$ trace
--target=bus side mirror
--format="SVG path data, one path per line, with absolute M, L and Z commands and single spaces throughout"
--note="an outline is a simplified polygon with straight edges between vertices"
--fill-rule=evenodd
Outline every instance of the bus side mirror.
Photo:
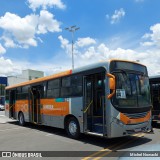
M 108 100 L 109 99 L 115 94 L 115 76 L 109 73 L 107 73 L 107 75 L 109 78 L 109 86 L 110 90 L 113 90 L 112 93 L 107 96 Z
M 111 90 L 115 90 L 115 79 L 111 77 L 109 79 L 109 87 Z

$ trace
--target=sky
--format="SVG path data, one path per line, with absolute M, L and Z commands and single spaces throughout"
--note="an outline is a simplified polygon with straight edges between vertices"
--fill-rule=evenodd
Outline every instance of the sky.
M 45 75 L 48 75 L 67 70 L 72 68 L 72 51 L 71 53 L 72 35 L 70 32 L 64 28 L 72 26 L 80 27 L 80 29 L 74 32 L 74 62 L 75 68 L 97 62 L 108 60 L 113 58 L 137 61 L 147 66 L 149 75 L 155 75 L 160 74 L 160 2 L 159 0 L 88 0 L 1 0 L 0 11 L 0 76 L 8 76 L 21 74 L 21 70 L 30 69 L 45 71 Z

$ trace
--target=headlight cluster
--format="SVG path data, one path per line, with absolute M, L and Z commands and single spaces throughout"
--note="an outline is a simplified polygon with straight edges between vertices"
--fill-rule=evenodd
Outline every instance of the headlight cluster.
M 118 119 L 114 117 L 113 119 L 113 123 L 114 122 L 119 125 L 122 126 L 126 125 L 121 121 Z

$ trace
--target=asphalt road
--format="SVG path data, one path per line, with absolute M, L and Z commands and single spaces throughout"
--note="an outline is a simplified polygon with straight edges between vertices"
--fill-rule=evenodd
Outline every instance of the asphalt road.
M 130 136 L 121 138 L 109 139 L 105 139 L 93 136 L 83 135 L 80 140 L 75 140 L 68 138 L 64 130 L 51 127 L 41 126 L 30 124 L 28 124 L 24 127 L 19 126 L 16 121 L 11 120 L 4 116 L 4 112 L 0 110 L 0 151 L 25 151 L 23 152 L 30 151 L 37 151 L 35 152 L 42 151 L 40 152 L 47 151 L 58 151 L 56 152 L 48 152 L 55 155 L 51 158 L 28 158 L 31 159 L 73 159 L 73 160 L 77 159 L 81 159 L 85 160 L 92 159 L 96 160 L 103 159 L 109 159 L 114 160 L 119 159 L 119 156 L 123 156 L 126 152 L 118 152 L 121 151 L 160 151 L 160 125 L 156 124 L 154 127 L 154 134 L 142 133 L 137 134 L 133 136 Z M 108 157 L 113 154 L 117 154 L 117 157 Z M 62 152 L 66 150 L 68 152 Z M 150 156 L 148 160 L 152 158 Z M 12 159 L 11 157 L 6 159 Z M 131 158 L 126 157 L 127 159 Z M 137 158 L 140 159 L 140 157 Z M 19 158 L 14 158 L 17 159 Z
M 6 113 L 4 111 L 0 111 L 0 115 L 4 115 Z

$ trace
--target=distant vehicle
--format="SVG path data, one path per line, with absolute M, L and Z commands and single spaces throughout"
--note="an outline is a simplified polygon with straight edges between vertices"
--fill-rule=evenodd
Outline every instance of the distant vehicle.
M 6 110 L 5 109 L 4 105 L 1 105 L 0 103 L 0 111 Z
M 156 122 L 156 121 L 160 121 L 160 75 L 156 75 L 158 76 L 152 76 L 149 78 L 150 84 L 151 100 L 153 105 L 152 114 L 152 120 Z
M 82 133 L 110 138 L 125 136 L 134 134 L 138 132 L 145 132 L 151 130 L 151 103 L 149 87 L 149 79 L 146 66 L 135 62 L 120 60 L 109 60 L 111 61 L 102 62 L 67 71 L 49 76 L 36 79 L 15 85 L 6 87 L 6 107 L 5 105 L 6 116 L 19 120 L 19 124 L 23 126 L 25 122 L 31 122 L 37 124 L 62 128 L 66 129 L 68 135 L 72 138 L 78 138 L 81 132 Z

